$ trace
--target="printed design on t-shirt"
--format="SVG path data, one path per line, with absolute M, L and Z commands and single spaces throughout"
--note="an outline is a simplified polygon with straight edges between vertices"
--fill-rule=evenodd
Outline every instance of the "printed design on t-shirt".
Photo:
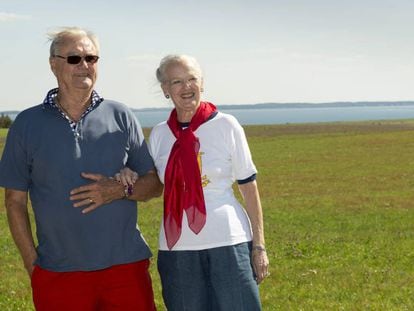
M 202 174 L 202 154 L 203 156 L 204 152 L 199 152 L 197 156 L 197 159 L 200 171 Z M 202 175 L 201 178 L 202 183 L 202 187 L 206 187 L 210 182 L 210 181 L 207 176 L 208 175 Z

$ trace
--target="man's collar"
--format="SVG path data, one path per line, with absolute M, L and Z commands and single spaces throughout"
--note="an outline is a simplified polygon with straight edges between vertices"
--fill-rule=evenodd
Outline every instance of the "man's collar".
M 59 90 L 59 88 L 53 88 L 55 89 L 51 89 L 47 94 L 46 97 L 43 102 L 44 105 L 56 106 L 54 99 L 57 95 Z M 91 106 L 94 107 L 100 103 L 105 99 L 99 95 L 95 90 L 92 91 L 91 100 Z

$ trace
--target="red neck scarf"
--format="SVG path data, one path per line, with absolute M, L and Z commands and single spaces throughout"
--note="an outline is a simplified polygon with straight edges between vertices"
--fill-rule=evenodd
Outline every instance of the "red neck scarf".
M 206 223 L 206 211 L 202 186 L 200 169 L 197 158 L 200 147 L 199 139 L 194 135 L 194 131 L 202 124 L 207 121 L 212 114 L 217 110 L 213 104 L 206 102 L 201 102 L 200 105 L 187 128 L 183 129 L 178 122 L 176 108 L 172 111 L 167 123 L 172 132 L 176 138 L 175 142 L 170 153 L 165 172 L 164 207 L 164 226 L 168 248 L 172 249 L 180 237 L 182 224 L 183 211 L 185 211 L 187 216 L 189 227 L 194 233 L 198 234 Z

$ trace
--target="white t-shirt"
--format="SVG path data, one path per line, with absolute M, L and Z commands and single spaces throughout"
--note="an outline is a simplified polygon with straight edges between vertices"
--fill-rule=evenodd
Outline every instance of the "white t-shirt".
M 195 136 L 199 138 L 200 143 L 199 162 L 201 166 L 201 173 L 206 210 L 206 224 L 197 235 L 189 227 L 185 212 L 183 213 L 182 232 L 180 238 L 171 250 L 198 250 L 238 244 L 244 242 L 251 241 L 252 237 L 250 223 L 245 210 L 235 198 L 232 187 L 235 180 L 244 180 L 257 172 L 251 156 L 243 128 L 233 116 L 219 112 L 214 118 L 204 123 L 195 132 Z M 166 123 L 162 122 L 153 128 L 149 138 L 150 152 L 154 160 L 160 179 L 164 183 L 165 171 L 171 149 L 176 139 Z M 159 239 L 159 250 L 168 250 L 162 220 Z

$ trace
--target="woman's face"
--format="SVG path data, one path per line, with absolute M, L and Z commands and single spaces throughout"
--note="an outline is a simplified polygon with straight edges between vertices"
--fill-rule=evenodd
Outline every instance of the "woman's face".
M 176 62 L 168 66 L 165 73 L 166 81 L 162 84 L 162 88 L 165 94 L 170 96 L 173 102 L 178 114 L 195 113 L 200 103 L 201 97 L 201 91 L 203 82 L 199 72 L 189 64 L 185 62 Z

